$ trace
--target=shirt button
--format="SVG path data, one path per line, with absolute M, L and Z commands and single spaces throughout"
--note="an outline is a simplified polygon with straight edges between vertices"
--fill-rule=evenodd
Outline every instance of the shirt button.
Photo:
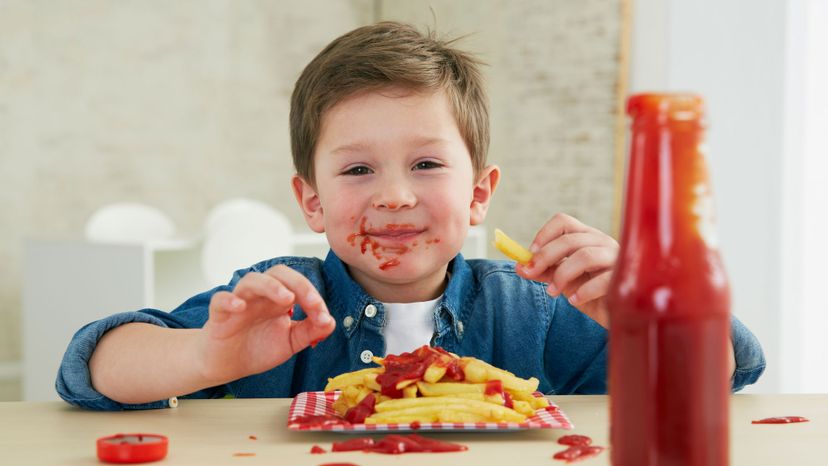
M 345 328 L 350 328 L 353 324 L 354 321 L 353 317 L 349 316 L 346 316 L 343 321 L 343 324 Z
M 377 313 L 377 309 L 375 305 L 371 304 L 370 304 L 365 307 L 364 313 L 367 318 L 373 318 L 376 314 Z
M 361 353 L 360 358 L 362 362 L 367 364 L 372 362 L 373 354 L 370 350 L 365 350 Z

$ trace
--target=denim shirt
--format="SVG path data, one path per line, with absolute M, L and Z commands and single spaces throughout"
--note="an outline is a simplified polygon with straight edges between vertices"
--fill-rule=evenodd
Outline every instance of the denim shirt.
M 434 313 L 434 333 L 432 344 L 462 356 L 474 356 L 525 378 L 538 377 L 540 391 L 547 394 L 602 394 L 607 392 L 607 331 L 568 303 L 566 299 L 547 295 L 544 284 L 523 279 L 515 274 L 513 261 L 466 260 L 459 254 L 449 265 L 450 279 L 443 296 Z M 371 357 L 385 355 L 384 327 L 387 319 L 382 303 L 370 296 L 349 276 L 346 265 L 331 251 L 324 262 L 317 258 L 283 257 L 269 260 L 235 273 L 230 283 L 192 297 L 170 313 L 152 309 L 117 314 L 86 325 L 74 335 L 63 358 L 56 380 L 56 388 L 60 396 L 69 403 L 85 408 L 104 410 L 138 409 L 168 407 L 168 400 L 142 404 L 123 404 L 110 399 L 95 390 L 91 383 L 88 363 L 98 341 L 110 329 L 130 322 L 143 322 L 171 328 L 201 328 L 208 318 L 208 304 L 215 291 L 232 290 L 244 274 L 252 271 L 263 272 L 280 263 L 303 273 L 319 291 L 337 325 L 333 333 L 314 348 L 306 348 L 275 368 L 228 383 L 185 395 L 190 398 L 249 397 L 291 397 L 301 392 L 322 390 L 331 376 L 372 366 Z M 745 326 L 733 317 L 732 334 L 737 366 L 732 382 L 734 391 L 755 382 L 764 370 L 765 362 L 760 343 Z M 293 319 L 304 319 L 305 313 L 297 305 Z M 364 311 L 369 304 L 375 306 L 376 313 Z

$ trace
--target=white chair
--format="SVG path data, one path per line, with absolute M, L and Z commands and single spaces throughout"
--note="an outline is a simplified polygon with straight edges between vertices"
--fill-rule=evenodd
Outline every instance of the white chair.
M 176 233 L 175 223 L 165 214 L 155 207 L 139 203 L 113 203 L 102 207 L 95 211 L 85 225 L 85 238 L 93 242 L 131 244 L 170 240 Z
M 203 275 L 209 285 L 214 286 L 227 283 L 235 270 L 247 267 L 265 259 L 293 254 L 293 231 L 289 220 L 280 212 L 268 204 L 256 200 L 240 198 L 225 201 L 215 206 L 209 213 L 205 223 L 203 244 L 201 256 Z

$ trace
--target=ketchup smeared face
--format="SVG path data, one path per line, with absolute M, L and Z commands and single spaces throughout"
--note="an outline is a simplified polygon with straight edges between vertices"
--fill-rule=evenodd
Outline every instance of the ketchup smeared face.
M 443 90 L 432 92 L 415 92 L 395 86 L 357 94 L 342 100 L 324 112 L 313 156 L 313 175 L 294 180 L 294 187 L 311 230 L 325 233 L 333 251 L 346 264 L 355 280 L 368 290 L 367 279 L 377 280 L 386 284 L 410 284 L 433 292 L 445 278 L 446 266 L 462 248 L 470 227 L 484 221 L 491 194 L 499 178 L 496 167 L 486 167 L 475 173 L 468 144 L 459 128 L 449 97 Z

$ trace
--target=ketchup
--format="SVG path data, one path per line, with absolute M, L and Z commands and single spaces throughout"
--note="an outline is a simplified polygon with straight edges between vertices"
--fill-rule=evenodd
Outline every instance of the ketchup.
M 370 438 L 356 438 L 341 442 L 334 442 L 331 450 L 335 452 L 354 451 L 360 451 L 387 454 L 418 453 L 425 452 L 449 452 L 464 451 L 468 449 L 466 446 L 459 444 L 432 439 L 415 434 L 404 435 L 392 434 L 384 437 L 380 440 L 376 442 Z
M 345 419 L 352 424 L 363 423 L 367 417 L 374 413 L 374 408 L 376 400 L 374 393 L 371 393 L 366 396 L 355 406 L 347 410 L 345 414 Z
M 752 424 L 783 424 L 792 423 L 809 422 L 809 419 L 803 417 L 797 416 L 786 416 L 784 417 L 777 417 L 765 418 L 760 420 L 756 420 L 752 421 Z
M 626 110 L 633 119 L 620 252 L 606 301 L 610 312 L 609 369 L 611 463 L 618 466 L 691 465 L 728 465 L 728 403 L 729 397 L 728 348 L 730 344 L 729 289 L 714 237 L 710 188 L 703 149 L 703 101 L 699 96 L 676 94 L 641 94 L 630 97 Z
M 399 382 L 410 380 L 421 380 L 427 368 L 433 363 L 448 368 L 444 377 L 452 380 L 461 381 L 465 378 L 462 368 L 459 364 L 459 360 L 441 348 L 425 345 L 409 353 L 403 353 L 399 355 L 387 355 L 383 360 L 384 372 L 378 375 L 377 380 L 381 387 L 381 393 L 392 398 L 402 398 L 402 390 L 395 388 Z
M 559 438 L 557 442 L 562 445 L 575 446 L 587 446 L 591 444 L 592 440 L 590 437 L 582 435 L 567 435 Z
M 301 427 L 307 428 L 331 426 L 341 425 L 346 426 L 351 424 L 350 422 L 334 414 L 327 414 L 323 415 L 312 415 L 300 416 L 290 421 L 290 425 L 297 425 Z
M 577 446 L 572 446 L 565 450 L 559 452 L 553 455 L 554 459 L 566 461 L 566 463 L 570 463 L 592 457 L 597 455 L 603 451 L 604 447 L 597 446 L 575 445 Z

